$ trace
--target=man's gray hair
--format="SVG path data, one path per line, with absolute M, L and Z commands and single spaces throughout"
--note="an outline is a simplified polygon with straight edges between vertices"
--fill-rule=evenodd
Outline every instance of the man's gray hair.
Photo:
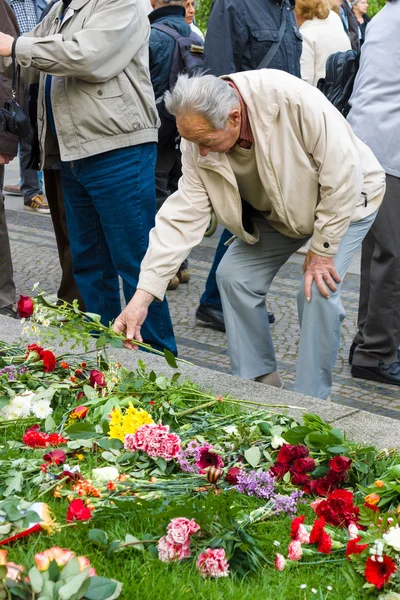
M 228 82 L 212 75 L 207 75 L 197 74 L 191 77 L 186 74 L 179 76 L 176 84 L 172 91 L 167 91 L 164 97 L 167 110 L 173 115 L 192 113 L 200 114 L 205 118 L 214 129 L 224 129 L 227 123 L 231 110 L 240 106 L 238 95 Z

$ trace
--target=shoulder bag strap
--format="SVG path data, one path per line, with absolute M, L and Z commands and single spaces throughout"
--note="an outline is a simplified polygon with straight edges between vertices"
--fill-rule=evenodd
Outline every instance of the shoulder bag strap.
M 178 39 L 182 37 L 177 31 L 170 27 L 162 23 L 154 23 L 156 24 L 151 24 L 151 27 L 160 31 L 168 35 L 177 41 Z
M 267 53 L 257 67 L 257 69 L 267 68 L 273 59 L 280 46 L 285 32 L 288 9 L 285 2 L 283 1 L 281 11 L 281 22 L 279 30 L 278 40 L 272 44 Z
M 13 72 L 12 85 L 12 100 L 15 101 L 17 100 L 19 86 L 20 84 L 20 67 L 16 60 L 16 53 L 15 51 L 17 38 L 15 38 L 12 47 L 11 55 L 12 57 L 12 68 Z

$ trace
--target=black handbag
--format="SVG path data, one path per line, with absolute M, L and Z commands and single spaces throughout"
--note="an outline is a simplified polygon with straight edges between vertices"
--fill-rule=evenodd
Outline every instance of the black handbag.
M 17 101 L 18 91 L 20 84 L 20 67 L 17 63 L 15 53 L 16 39 L 12 46 L 12 67 L 13 71 L 12 88 L 12 99 L 6 102 L 2 111 L 2 125 L 4 130 L 21 138 L 28 137 L 31 133 L 31 128 L 29 119 Z

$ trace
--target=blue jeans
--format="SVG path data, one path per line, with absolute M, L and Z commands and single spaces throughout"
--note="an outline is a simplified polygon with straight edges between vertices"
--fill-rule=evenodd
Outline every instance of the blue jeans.
M 121 308 L 118 274 L 122 277 L 125 300 L 128 304 L 136 289 L 142 260 L 148 247 L 149 233 L 154 224 L 156 211 L 155 180 L 156 143 L 147 143 L 140 145 L 118 149 L 75 161 L 61 163 L 61 174 L 74 275 L 78 287 L 88 311 L 100 314 L 103 323 L 107 325 L 119 315 Z M 153 302 L 149 309 L 148 317 L 142 327 L 142 335 L 145 342 L 162 351 L 165 347 L 176 354 L 177 350 L 167 302 L 165 298 L 163 302 Z
M 207 279 L 205 289 L 201 297 L 200 302 L 201 305 L 205 305 L 212 306 L 222 311 L 222 306 L 221 299 L 216 280 L 216 272 L 218 267 L 228 248 L 225 244 L 233 235 L 226 229 L 224 229 L 215 253 L 213 263 Z

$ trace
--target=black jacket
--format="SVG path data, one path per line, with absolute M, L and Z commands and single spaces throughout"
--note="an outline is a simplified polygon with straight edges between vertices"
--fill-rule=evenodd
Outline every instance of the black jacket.
M 281 21 L 281 10 L 290 9 L 286 22 L 285 32 L 280 46 L 269 66 L 271 68 L 279 69 L 300 77 L 300 58 L 302 47 L 302 37 L 298 29 L 290 0 L 284 0 L 280 3 L 273 0 L 215 0 L 211 11 L 205 44 L 205 67 L 209 69 L 211 73 L 218 76 L 231 73 L 256 69 L 274 42 L 278 40 L 278 33 Z
M 163 95 L 169 88 L 169 77 L 171 64 L 175 48 L 175 41 L 172 37 L 161 31 L 151 28 L 149 44 L 149 62 L 151 79 L 156 99 Z M 150 24 L 155 23 L 162 23 L 172 28 L 185 37 L 189 37 L 191 32 L 190 26 L 185 22 L 185 10 L 183 6 L 173 5 L 159 8 L 153 11 L 149 15 Z

